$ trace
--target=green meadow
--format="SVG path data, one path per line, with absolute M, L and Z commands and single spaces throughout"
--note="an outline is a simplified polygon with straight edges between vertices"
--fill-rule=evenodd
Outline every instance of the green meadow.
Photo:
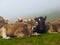
M 60 33 L 51 33 L 53 34 L 45 33 L 47 34 L 42 34 L 39 36 L 26 37 L 22 38 L 17 38 L 15 37 L 8 40 L 0 38 L 0 45 L 60 45 Z

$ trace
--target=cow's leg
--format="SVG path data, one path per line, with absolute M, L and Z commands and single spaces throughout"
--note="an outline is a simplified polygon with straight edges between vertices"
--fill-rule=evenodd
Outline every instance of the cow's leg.
M 6 30 L 3 26 L 1 29 L 2 33 L 1 31 L 1 36 L 5 39 L 10 39 L 10 37 L 7 37 L 6 32 Z

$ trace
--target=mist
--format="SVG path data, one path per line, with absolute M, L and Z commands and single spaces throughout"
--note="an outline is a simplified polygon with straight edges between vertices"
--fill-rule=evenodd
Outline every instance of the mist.
M 55 10 L 59 11 L 60 9 L 60 0 L 0 0 L 0 16 L 4 16 L 2 17 L 7 18 L 11 21 L 15 20 L 18 16 L 22 16 L 24 18 L 30 17 L 30 16 L 34 17 L 41 16 L 49 15 L 50 13 L 48 15 L 48 12 L 57 11 Z M 52 16 L 51 15 L 51 17 L 52 17 Z

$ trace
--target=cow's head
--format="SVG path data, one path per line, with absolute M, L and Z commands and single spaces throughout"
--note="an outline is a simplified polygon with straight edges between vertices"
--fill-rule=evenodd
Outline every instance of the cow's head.
M 38 22 L 38 27 L 37 25 L 36 30 L 39 30 L 37 32 L 41 31 L 39 32 L 45 32 L 46 28 L 45 27 L 46 16 L 44 17 L 43 18 L 42 16 L 34 19 Z
M 37 24 L 41 27 L 39 28 L 43 28 L 45 24 L 46 19 L 46 15 L 45 17 L 41 17 L 34 19 L 39 23 Z
M 27 21 L 27 23 L 33 27 L 35 27 L 39 24 L 38 23 L 35 19 L 34 21 L 34 18 L 29 18 Z
M 17 20 L 19 22 L 23 22 L 23 20 L 21 16 L 19 16 Z

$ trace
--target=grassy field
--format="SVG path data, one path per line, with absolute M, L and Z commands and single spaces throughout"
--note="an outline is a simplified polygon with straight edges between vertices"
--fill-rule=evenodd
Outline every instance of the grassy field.
M 60 45 L 60 33 L 56 33 L 58 34 L 43 34 L 39 36 L 30 37 L 18 38 L 13 38 L 8 40 L 4 39 L 1 38 L 0 41 L 0 45 Z

